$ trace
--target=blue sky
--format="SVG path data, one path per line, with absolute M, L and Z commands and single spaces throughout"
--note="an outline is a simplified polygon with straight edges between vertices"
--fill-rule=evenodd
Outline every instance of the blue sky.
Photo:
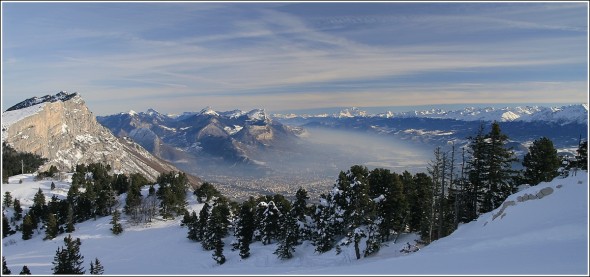
M 588 101 L 588 4 L 583 2 L 469 3 L 398 3 L 301 3 L 277 2 L 271 3 L 127 2 L 61 3 L 57 2 L 35 3 L 2 2 L 2 111 L 29 97 L 56 93 L 62 90 L 79 92 L 95 115 L 105 115 L 129 110 L 144 111 L 150 108 L 169 113 L 199 110 L 206 106 L 219 110 L 263 108 L 274 111 L 346 106 L 375 107 L 459 104 L 536 103 L 584 103 Z

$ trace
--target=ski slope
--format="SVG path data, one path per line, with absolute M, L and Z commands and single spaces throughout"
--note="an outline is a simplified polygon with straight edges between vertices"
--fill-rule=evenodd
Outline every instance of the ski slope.
M 323 254 L 314 253 L 314 248 L 308 241 L 297 247 L 293 258 L 286 261 L 279 260 L 274 253 L 277 244 L 266 245 L 256 242 L 251 245 L 251 256 L 243 261 L 236 251 L 231 251 L 232 236 L 226 237 L 224 254 L 228 262 L 218 266 L 212 258 L 212 251 L 202 251 L 201 244 L 187 239 L 187 229 L 180 226 L 180 219 L 164 221 L 156 220 L 150 225 L 130 226 L 123 215 L 124 233 L 115 237 L 109 229 L 110 216 L 77 224 L 72 236 L 82 239 L 81 252 L 85 259 L 84 266 L 88 273 L 90 261 L 97 257 L 104 266 L 106 275 L 130 274 L 147 275 L 342 275 L 389 275 L 430 274 L 455 275 L 460 274 L 475 275 L 501 274 L 550 275 L 564 274 L 588 275 L 588 174 L 582 171 L 565 179 L 557 178 L 551 182 L 537 185 L 514 194 L 506 200 L 515 202 L 500 212 L 501 208 L 480 216 L 477 221 L 462 225 L 451 235 L 434 242 L 414 253 L 400 253 L 401 249 L 419 237 L 413 234 L 401 235 L 396 244 L 390 243 L 374 256 L 355 260 L 353 247 L 343 249 L 341 255 L 336 255 L 334 250 Z M 26 264 L 33 274 L 51 274 L 52 262 L 57 248 L 63 245 L 64 233 L 52 240 L 43 241 L 44 231 L 39 231 L 31 240 L 23 241 L 19 232 L 2 240 L 2 252 L 13 274 L 17 274 Z M 52 192 L 50 188 L 51 181 L 34 181 L 32 174 L 10 177 L 9 184 L 2 184 L 2 192 L 11 191 L 13 197 L 19 198 L 25 212 L 32 201 L 34 195 L 40 187 L 49 200 L 53 192 L 63 198 L 67 194 L 68 182 L 55 182 L 57 188 Z M 519 202 L 527 194 L 534 195 L 547 186 L 554 191 L 543 198 Z M 191 194 L 188 199 L 190 209 L 199 210 L 201 206 Z M 124 198 L 120 201 L 123 208 Z

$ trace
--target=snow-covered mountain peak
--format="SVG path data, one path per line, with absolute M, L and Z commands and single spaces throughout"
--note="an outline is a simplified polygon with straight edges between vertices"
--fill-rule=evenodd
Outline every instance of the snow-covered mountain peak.
M 264 109 L 253 109 L 247 113 L 247 117 L 248 117 L 250 121 L 266 121 L 270 120 L 269 116 L 266 113 Z
M 202 115 L 206 115 L 219 116 L 219 115 L 220 114 L 215 111 L 209 106 L 207 106 L 207 107 L 201 110 L 200 114 Z
M 162 115 L 159 112 L 152 108 L 149 108 L 146 112 L 146 114 L 150 115 L 151 116 L 157 115 L 155 116 Z
M 343 110 L 342 110 L 337 114 L 334 115 L 334 117 L 342 118 L 349 117 L 365 117 L 367 116 L 367 112 L 359 109 L 358 107 L 350 107 L 352 108 L 347 108 Z
M 60 101 L 64 102 L 79 96 L 77 92 L 72 93 L 68 93 L 65 91 L 61 91 L 54 95 L 47 95 L 40 97 L 33 97 L 25 100 L 7 109 L 6 111 L 12 111 L 21 109 L 48 102 L 53 102 Z

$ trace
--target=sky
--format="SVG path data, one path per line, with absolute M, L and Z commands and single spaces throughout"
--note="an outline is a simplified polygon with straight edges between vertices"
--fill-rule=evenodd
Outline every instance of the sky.
M 327 107 L 417 106 L 422 105 L 523 103 L 588 103 L 588 2 L 496 2 L 448 3 L 406 2 L 369 3 L 233 2 L 90 2 L 8 2 L 2 1 L 2 111 L 29 97 L 58 93 L 63 90 L 80 93 L 93 113 L 105 115 L 131 110 L 144 111 L 150 108 L 167 113 L 198 111 L 207 106 L 219 111 L 261 108 L 274 112 Z

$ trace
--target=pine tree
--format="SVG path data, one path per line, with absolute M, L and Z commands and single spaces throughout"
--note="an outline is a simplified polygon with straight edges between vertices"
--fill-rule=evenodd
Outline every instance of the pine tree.
M 95 258 L 94 264 L 91 260 L 90 267 L 90 274 L 93 275 L 101 275 L 104 273 L 104 269 L 98 258 Z
M 5 256 L 2 256 L 2 275 L 9 275 L 11 274 L 11 270 L 8 267 L 6 261 Z
M 54 182 L 52 182 L 50 186 L 50 189 L 52 190 L 56 189 L 54 188 L 56 187 Z
M 331 194 L 322 194 L 319 199 L 319 203 L 316 207 L 316 210 L 314 215 L 315 227 L 312 238 L 312 242 L 315 247 L 315 251 L 319 253 L 324 253 L 334 248 L 335 236 L 337 232 L 335 229 L 336 228 L 335 219 L 336 215 Z
M 195 241 L 203 241 L 205 237 L 205 233 L 207 228 L 207 222 L 208 222 L 212 207 L 211 208 L 212 203 L 206 202 L 199 213 L 199 216 L 194 228 L 195 230 Z
M 452 178 L 451 173 L 453 166 L 447 153 L 443 151 L 440 147 L 437 147 L 434 152 L 434 159 L 429 162 L 428 172 L 429 172 L 432 178 L 433 182 L 431 197 L 431 211 L 429 222 L 430 226 L 429 231 L 429 237 L 428 241 L 432 241 L 446 236 L 453 230 L 449 227 L 452 223 L 448 222 L 449 218 L 453 218 L 452 210 L 449 209 L 448 199 Z
M 408 215 L 409 205 L 404 192 L 405 186 L 400 179 L 400 175 L 393 173 L 386 169 L 377 168 L 369 173 L 368 179 L 370 198 L 373 199 L 371 205 L 375 211 L 369 211 L 369 206 L 365 206 L 367 212 L 375 213 L 372 217 L 377 217 L 381 218 L 378 225 L 380 237 L 381 241 L 388 241 L 392 232 L 401 232 L 405 227 Z M 412 179 L 408 172 L 406 178 Z
M 58 225 L 57 220 L 54 214 L 53 213 L 49 213 L 48 218 L 46 225 L 46 229 L 45 233 L 46 235 L 44 239 L 52 239 L 56 237 L 58 233 Z
M 266 245 L 271 243 L 274 240 L 278 238 L 280 225 L 279 219 L 281 215 L 281 213 L 275 204 L 274 201 L 270 201 L 267 206 L 263 214 L 262 225 L 262 231 L 261 229 L 262 237 L 262 243 Z
M 216 203 L 212 209 L 211 214 L 207 222 L 207 229 L 205 233 L 205 237 L 202 243 L 204 249 L 209 250 L 215 250 L 212 255 L 214 260 L 220 265 L 225 263 L 226 259 L 223 254 L 223 250 L 224 244 L 223 239 L 227 234 L 227 230 L 229 211 L 227 204 L 222 202 L 223 203 Z
M 157 182 L 160 186 L 156 194 L 160 202 L 160 214 L 165 218 L 173 218 L 183 212 L 187 204 L 186 199 L 186 192 L 188 185 L 188 179 L 184 173 L 174 172 L 167 173 L 163 173 L 157 178 Z
M 229 209 L 226 202 L 219 202 L 214 204 L 211 213 L 207 221 L 205 230 L 204 231 L 204 237 L 202 241 L 202 245 L 205 250 L 211 250 L 216 249 L 217 245 L 228 233 L 228 226 L 229 222 L 228 218 L 230 214 Z
M 311 239 L 311 230 L 307 221 L 308 211 L 307 205 L 307 201 L 309 198 L 308 194 L 306 190 L 300 187 L 296 193 L 296 198 L 292 205 L 291 214 L 298 222 L 299 236 L 300 240 L 296 244 L 300 244 L 302 240 L 307 240 Z
M 68 233 L 72 233 L 74 230 L 75 232 L 75 225 L 74 227 L 75 221 L 73 208 L 71 204 L 68 205 L 66 224 L 66 232 Z
M 367 234 L 366 247 L 364 251 L 364 257 L 367 257 L 373 255 L 379 251 L 381 247 L 381 239 L 380 229 L 381 221 L 383 220 L 381 216 L 377 215 L 374 219 L 369 222 L 367 228 L 366 232 Z
M 280 230 L 281 234 L 278 243 L 277 247 L 274 253 L 281 259 L 284 260 L 292 258 L 295 251 L 295 247 L 298 243 L 299 237 L 299 228 L 297 223 L 297 219 L 289 213 L 284 213 L 281 217 L 281 226 Z
M 185 210 L 183 216 L 183 220 L 182 218 L 180 226 L 182 227 L 190 225 L 191 221 L 191 215 L 188 210 Z
M 235 234 L 238 242 L 234 245 L 234 249 L 240 249 L 240 256 L 244 259 L 250 257 L 250 245 L 252 241 L 255 228 L 255 203 L 253 197 L 248 201 L 244 201 L 241 206 L 236 224 Z
M 26 265 L 24 265 L 20 273 L 18 274 L 21 275 L 31 275 L 31 273 L 29 269 Z
M 525 168 L 524 175 L 526 181 L 531 185 L 536 185 L 542 182 L 548 182 L 559 175 L 558 170 L 560 166 L 560 159 L 554 146 L 552 141 L 545 137 L 535 140 L 529 148 L 529 152 L 524 157 L 522 164 Z
M 465 208 L 466 212 L 465 217 L 465 221 L 468 222 L 477 218 L 480 204 L 483 200 L 482 193 L 485 185 L 486 167 L 486 146 L 483 123 L 479 129 L 477 135 L 474 137 L 470 137 L 469 148 L 469 153 L 471 156 L 467 163 L 467 168 L 468 182 L 466 185 L 466 189 L 465 196 L 466 194 Z
M 188 233 L 187 238 L 188 238 L 193 241 L 199 241 L 199 236 L 198 232 L 199 228 L 198 223 L 199 225 L 198 217 L 195 211 L 193 211 L 189 216 L 188 220 L 185 224 L 188 228 Z
M 13 204 L 14 212 L 14 220 L 16 221 L 18 221 L 23 218 L 22 217 L 23 210 L 20 204 L 20 200 L 18 199 L 14 199 Z
M 512 163 L 517 160 L 512 149 L 505 146 L 508 141 L 508 136 L 502 133 L 498 123 L 494 121 L 490 132 L 486 137 L 488 142 L 486 160 L 487 167 L 486 176 L 487 182 L 484 194 L 484 200 L 480 208 L 481 213 L 488 212 L 500 206 L 507 197 L 514 192 L 513 179 L 515 175 L 516 171 L 512 169 Z
M 131 221 L 136 223 L 140 222 L 140 208 L 142 203 L 142 199 L 141 190 L 140 184 L 136 184 L 132 182 L 127 192 L 126 204 L 124 208 L 125 214 L 129 216 Z
M 8 236 L 9 235 L 13 234 L 13 232 L 10 226 L 10 224 L 8 220 L 4 214 L 3 212 L 2 215 L 2 224 L 3 222 L 2 230 L 2 234 L 3 238 Z
M 34 219 L 38 222 L 39 222 L 39 220 L 45 217 L 46 209 L 47 211 L 46 200 L 43 191 L 39 188 L 37 193 L 34 196 L 33 201 L 33 205 L 29 208 L 31 209 L 35 217 Z
M 52 269 L 54 274 L 83 274 L 86 272 L 82 266 L 84 257 L 80 253 L 80 248 L 81 242 L 79 238 L 73 240 L 70 234 L 69 236 L 64 238 L 64 246 L 57 249 L 54 259 L 55 260 L 51 263 L 55 266 Z
M 221 194 L 213 185 L 208 182 L 204 182 L 201 186 L 194 191 L 194 195 L 197 196 L 197 200 L 200 204 L 201 203 L 207 202 L 211 200 L 215 197 L 219 197 L 222 195 Z
M 587 160 L 588 153 L 587 144 L 588 146 L 588 142 L 587 140 L 580 143 L 578 148 L 577 150 L 576 161 L 577 167 L 582 168 L 580 169 L 588 171 L 588 158 Z
M 28 213 L 27 213 L 24 218 L 22 226 L 22 239 L 25 240 L 31 239 L 33 234 L 34 226 L 33 220 L 32 216 Z
M 115 210 L 113 213 L 112 218 L 110 222 L 112 225 L 112 226 L 111 230 L 113 234 L 118 235 L 123 232 L 123 228 L 119 221 L 120 214 L 118 210 Z
M 214 249 L 215 250 L 213 254 L 212 255 L 213 259 L 220 265 L 225 263 L 226 259 L 224 255 L 223 256 L 223 251 L 224 243 L 222 239 L 215 237 L 213 241 Z
M 11 193 L 8 191 L 6 191 L 4 195 L 3 204 L 4 207 L 9 207 L 13 205 L 13 199 Z

